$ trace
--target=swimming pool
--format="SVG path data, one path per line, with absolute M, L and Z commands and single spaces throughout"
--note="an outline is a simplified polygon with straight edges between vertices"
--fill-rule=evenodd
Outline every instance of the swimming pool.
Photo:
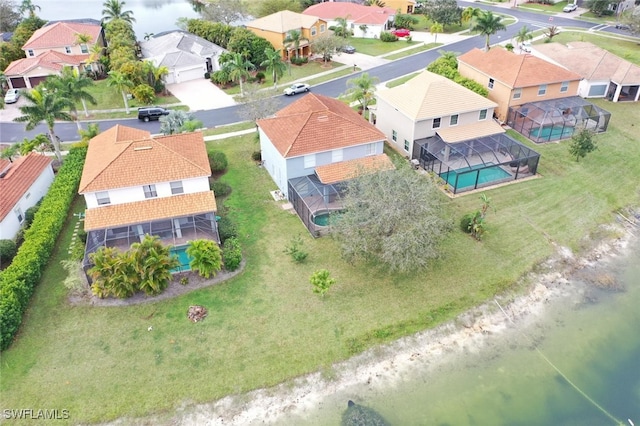
M 340 214 L 340 210 L 319 210 L 311 215 L 311 219 L 314 224 L 318 226 L 328 226 L 330 219 L 335 221 L 336 216 Z
M 189 263 L 191 259 L 186 252 L 187 244 L 182 246 L 175 246 L 170 248 L 170 254 L 177 257 L 179 261 L 180 265 L 170 271 L 173 273 L 189 271 L 191 270 Z
M 441 174 L 440 177 L 446 181 L 449 185 L 456 189 L 465 188 L 471 186 L 475 186 L 477 181 L 478 185 L 500 180 L 511 177 L 510 173 L 498 166 L 491 166 L 483 169 L 484 165 L 478 165 L 468 168 L 458 169 Z M 456 177 L 457 179 L 457 186 L 456 183 Z
M 530 136 L 534 138 L 540 139 L 551 140 L 568 138 L 572 136 L 574 132 L 574 127 L 562 127 L 547 126 L 535 128 L 530 131 Z

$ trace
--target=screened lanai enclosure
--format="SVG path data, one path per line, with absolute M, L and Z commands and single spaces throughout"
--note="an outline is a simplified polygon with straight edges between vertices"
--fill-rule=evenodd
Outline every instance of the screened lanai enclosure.
M 578 96 L 540 101 L 509 108 L 507 120 L 508 125 L 534 142 L 540 143 L 570 138 L 577 129 L 586 128 L 598 133 L 605 132 L 608 126 L 611 114 L 607 111 L 593 104 Z
M 331 220 L 337 216 L 342 209 L 342 205 L 340 201 L 340 196 L 344 189 L 343 183 L 325 184 L 320 181 L 316 174 L 312 175 L 289 179 L 288 184 L 288 197 L 294 209 L 310 233 L 315 237 L 327 234 L 330 229 Z
M 503 133 L 499 133 L 454 143 L 447 143 L 438 135 L 425 139 L 416 141 L 420 146 L 419 164 L 426 170 L 435 172 L 448 186 L 449 190 L 455 194 L 486 187 L 535 175 L 541 155 Z

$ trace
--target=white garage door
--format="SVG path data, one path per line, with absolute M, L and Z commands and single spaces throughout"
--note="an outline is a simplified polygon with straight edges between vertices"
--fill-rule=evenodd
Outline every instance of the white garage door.
M 176 76 L 176 81 L 177 83 L 199 79 L 204 79 L 204 75 L 205 71 L 203 66 L 199 66 L 198 68 L 185 69 L 175 70 Z
M 175 75 L 174 71 L 170 71 L 166 76 L 165 79 L 165 83 L 168 84 L 172 84 L 176 82 L 175 79 Z

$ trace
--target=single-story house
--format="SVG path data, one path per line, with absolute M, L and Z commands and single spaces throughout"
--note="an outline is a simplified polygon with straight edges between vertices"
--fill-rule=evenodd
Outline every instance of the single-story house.
M 390 7 L 366 6 L 354 3 L 342 2 L 322 2 L 309 7 L 301 13 L 311 16 L 316 16 L 326 21 L 330 27 L 339 25 L 336 18 L 346 18 L 348 27 L 353 32 L 354 37 L 371 38 L 378 38 L 381 32 L 388 30 L 392 27 L 397 10 Z

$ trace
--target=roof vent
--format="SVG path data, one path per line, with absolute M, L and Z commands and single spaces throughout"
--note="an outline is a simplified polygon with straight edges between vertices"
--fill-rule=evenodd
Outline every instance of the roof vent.
M 320 115 L 322 116 L 318 116 L 317 120 L 320 122 L 327 122 L 328 120 L 328 116 L 324 115 Z
M 138 151 L 151 150 L 152 148 L 152 146 L 144 146 L 140 147 L 136 147 L 135 146 L 134 151 Z

